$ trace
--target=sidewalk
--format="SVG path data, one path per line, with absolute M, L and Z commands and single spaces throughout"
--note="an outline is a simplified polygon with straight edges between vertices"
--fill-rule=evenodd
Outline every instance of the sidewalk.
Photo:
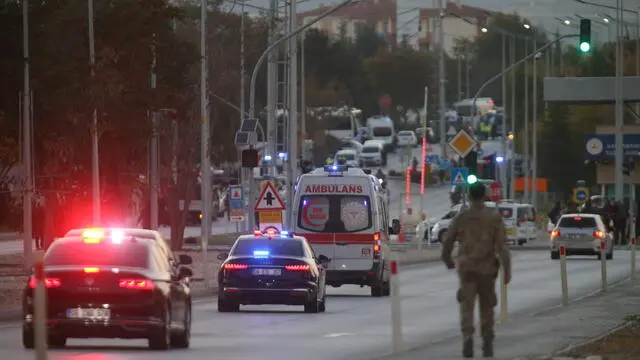
M 513 318 L 506 323 L 496 327 L 495 358 L 502 360 L 537 360 L 559 358 L 571 348 L 589 341 L 613 330 L 623 323 L 626 316 L 640 312 L 640 280 L 632 281 L 626 280 L 609 287 L 609 291 L 575 301 L 565 308 L 561 306 Z M 410 360 L 435 359 L 444 360 L 461 358 L 461 336 L 457 334 L 444 341 L 421 346 L 403 353 L 383 356 L 377 359 Z M 480 350 L 479 338 L 475 348 Z

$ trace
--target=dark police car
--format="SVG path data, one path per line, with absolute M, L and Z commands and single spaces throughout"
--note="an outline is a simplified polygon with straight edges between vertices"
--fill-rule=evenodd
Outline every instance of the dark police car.
M 53 347 L 64 347 L 68 338 L 99 338 L 148 339 L 150 348 L 164 350 L 172 347 L 189 348 L 191 328 L 191 293 L 185 281 L 192 275 L 192 271 L 184 266 L 192 263 L 191 257 L 180 255 L 181 266 L 172 266 L 160 244 L 153 240 L 141 239 L 118 232 L 111 232 L 109 236 L 104 236 L 105 232 L 101 230 L 87 230 L 81 236 L 57 239 L 45 254 L 44 259 L 45 282 L 47 297 L 48 344 Z M 31 277 L 24 291 L 23 300 L 23 320 L 22 339 L 25 348 L 34 348 L 33 308 L 36 279 Z
M 237 239 L 228 256 L 221 254 L 226 260 L 222 263 L 218 278 L 219 283 L 218 312 L 238 312 L 240 305 L 280 304 L 285 305 L 303 305 L 306 313 L 325 312 L 325 268 L 330 260 L 324 256 L 316 258 L 312 248 L 303 237 L 289 235 L 285 231 L 279 234 L 271 233 L 264 234 L 257 232 L 253 235 L 243 235 Z

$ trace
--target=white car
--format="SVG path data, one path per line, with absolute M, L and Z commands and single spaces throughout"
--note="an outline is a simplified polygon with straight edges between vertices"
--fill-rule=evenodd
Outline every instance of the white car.
M 346 165 L 350 166 L 351 167 L 358 167 L 358 154 L 356 150 L 352 149 L 342 149 L 344 150 L 339 150 L 336 154 L 334 158 L 334 163 L 339 164 L 338 160 L 342 157 L 346 160 Z
M 450 211 L 440 218 L 433 218 L 423 221 L 416 226 L 416 237 L 420 240 L 424 241 L 430 238 L 430 242 L 442 242 L 452 220 L 462 209 L 466 208 L 466 205 L 459 204 L 451 207 Z M 496 203 L 487 201 L 484 205 L 488 208 L 498 209 Z
M 400 147 L 413 147 L 417 146 L 418 141 L 416 136 L 414 132 L 409 130 L 404 130 L 397 133 L 397 146 Z

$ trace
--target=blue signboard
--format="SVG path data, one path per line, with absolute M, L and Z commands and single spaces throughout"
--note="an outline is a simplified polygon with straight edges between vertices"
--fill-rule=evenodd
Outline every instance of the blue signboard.
M 229 191 L 228 195 L 229 201 L 229 214 L 230 220 L 235 221 L 244 221 L 244 204 L 243 187 L 239 185 L 235 185 L 233 186 L 229 186 Z
M 469 173 L 468 168 L 452 168 L 451 171 L 451 184 L 454 185 L 462 185 L 466 184 L 468 175 Z
M 584 155 L 586 160 L 613 159 L 615 156 L 615 134 L 589 134 L 584 136 Z M 640 155 L 640 134 L 623 134 L 623 151 L 625 157 L 636 157 Z

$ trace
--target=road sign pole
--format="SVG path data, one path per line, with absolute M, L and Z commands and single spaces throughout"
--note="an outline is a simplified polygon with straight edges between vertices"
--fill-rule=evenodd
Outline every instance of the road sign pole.
M 35 263 L 34 266 L 34 273 L 36 281 L 36 286 L 34 290 L 34 295 L 33 314 L 34 312 L 33 322 L 35 351 L 37 360 L 47 360 L 47 320 L 46 297 L 45 275 L 43 261 L 43 251 L 39 251 L 34 254 Z
M 630 245 L 631 249 L 630 254 L 631 259 L 630 260 L 630 278 L 635 281 L 636 275 L 636 240 L 635 236 L 630 239 Z M 635 226 L 635 220 L 634 218 L 633 226 Z
M 397 252 L 392 251 L 390 255 L 391 259 L 390 295 L 391 299 L 392 344 L 393 353 L 397 353 L 402 351 L 403 345 L 402 322 L 400 291 L 400 284 L 398 270 L 398 257 Z
M 607 273 L 606 256 L 606 241 L 601 241 L 600 247 L 601 267 L 601 288 L 602 292 L 606 292 L 608 289 Z
M 560 272 L 561 282 L 562 298 L 562 302 L 563 306 L 567 306 L 569 304 L 568 295 L 567 269 L 566 258 L 566 249 L 563 245 L 559 248 L 560 262 Z

